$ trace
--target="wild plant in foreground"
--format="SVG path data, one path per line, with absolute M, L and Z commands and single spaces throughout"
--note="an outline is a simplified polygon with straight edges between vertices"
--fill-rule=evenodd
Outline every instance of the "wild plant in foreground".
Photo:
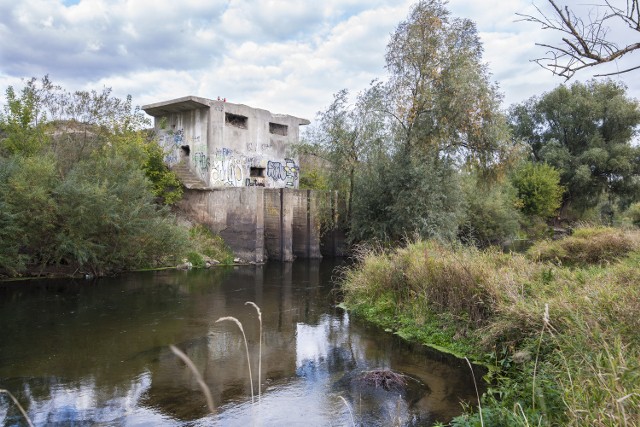
M 194 375 L 207 401 L 207 405 L 209 410 L 212 414 L 216 412 L 211 393 L 209 388 L 205 383 L 203 378 L 198 370 L 195 365 L 188 356 L 175 346 L 171 345 L 170 346 L 171 351 L 183 361 L 188 367 Z
M 343 402 L 346 406 L 350 415 L 352 426 L 356 426 L 352 410 L 350 405 L 343 396 L 338 396 Z
M 31 421 L 26 412 L 12 393 L 7 390 L 3 389 L 0 389 L 0 394 L 4 393 L 8 395 L 16 406 L 17 406 L 27 423 L 30 427 L 34 427 Z
M 253 306 L 256 310 L 258 315 L 259 325 L 259 357 L 258 380 L 258 391 L 259 403 L 261 400 L 261 382 L 262 378 L 261 373 L 262 346 L 262 317 L 260 308 L 253 302 L 248 301 L 244 304 Z
M 216 412 L 211 393 L 202 376 L 194 364 L 188 356 L 175 346 L 170 345 L 170 349 L 184 362 L 194 375 L 206 399 L 209 409 L 212 414 Z M 237 325 L 242 333 L 244 340 L 249 371 L 249 375 L 251 390 L 251 400 L 254 404 L 254 391 L 249 352 L 246 336 L 241 322 L 237 318 L 230 316 L 218 318 L 215 323 L 226 321 L 232 321 Z M 259 402 L 261 394 L 261 369 L 262 347 L 262 317 L 260 308 L 254 303 L 248 301 L 244 305 L 251 305 L 257 310 L 260 327 L 259 367 L 259 385 L 258 389 L 259 393 Z M 21 408 L 13 396 L 11 396 L 16 404 Z M 1 393 L 5 390 L 0 390 Z M 26 416 L 23 410 L 23 414 Z
M 250 359 L 247 341 L 245 333 L 241 322 L 237 318 L 230 316 L 225 316 L 227 317 L 222 317 L 218 319 L 215 323 L 223 321 L 231 321 L 236 323 L 240 330 L 243 336 L 245 345 L 247 361 L 248 365 L 251 391 L 251 400 L 254 404 L 254 394 L 253 381 L 252 377 Z
M 481 424 L 482 427 L 484 427 L 484 422 L 482 412 L 482 408 L 481 401 L 476 381 L 475 376 L 472 365 L 468 358 L 464 357 L 471 371 L 473 381 L 475 389 L 478 402 L 479 415 Z

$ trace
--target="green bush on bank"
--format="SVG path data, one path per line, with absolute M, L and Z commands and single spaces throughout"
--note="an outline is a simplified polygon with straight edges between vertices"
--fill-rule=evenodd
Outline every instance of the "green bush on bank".
M 103 275 L 125 270 L 173 265 L 184 256 L 188 247 L 187 231 L 177 225 L 167 206 L 181 197 L 181 188 L 174 174 L 162 163 L 163 151 L 143 128 L 148 124 L 142 112 L 131 105 L 131 97 L 123 100 L 111 96 L 111 90 L 69 92 L 52 84 L 46 76 L 39 82 L 32 78 L 19 93 L 10 87 L 6 92 L 6 102 L 0 113 L 0 275 L 89 273 Z
M 219 235 L 213 233 L 206 227 L 202 225 L 195 225 L 189 229 L 189 239 L 191 251 L 187 256 L 187 260 L 192 263 L 194 267 L 205 267 L 205 260 L 203 256 L 219 261 L 222 264 L 228 265 L 233 263 L 234 255 Z
M 637 246 L 632 246 L 610 258 L 608 248 L 602 256 L 577 256 L 581 262 L 569 268 L 515 254 L 505 254 L 493 249 L 482 251 L 470 247 L 446 245 L 432 241 L 420 241 L 394 251 L 362 250 L 358 266 L 345 271 L 343 286 L 346 305 L 355 312 L 409 338 L 469 356 L 488 365 L 490 386 L 482 400 L 484 425 L 595 425 L 599 426 L 640 425 L 640 318 L 640 252 Z M 609 229 L 585 229 L 575 231 L 573 239 L 598 236 L 601 241 L 638 241 L 640 232 Z M 480 425 L 479 412 L 459 417 L 453 425 Z

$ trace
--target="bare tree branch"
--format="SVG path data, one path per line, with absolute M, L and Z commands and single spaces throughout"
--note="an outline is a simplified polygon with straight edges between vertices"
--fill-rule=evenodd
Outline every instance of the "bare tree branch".
M 610 30 L 612 26 L 619 27 L 623 25 L 633 31 L 640 33 L 640 0 L 626 0 L 626 8 L 623 9 L 613 4 L 611 0 L 602 0 L 602 4 L 596 4 L 584 18 L 580 16 L 573 10 L 566 6 L 561 7 L 556 0 L 547 0 L 553 9 L 553 13 L 547 13 L 535 5 L 537 15 L 518 14 L 522 21 L 533 22 L 541 25 L 542 29 L 560 32 L 563 36 L 558 44 L 535 43 L 549 49 L 545 57 L 537 58 L 533 60 L 541 66 L 568 80 L 577 72 L 583 69 L 619 60 L 625 55 L 640 49 L 640 42 L 630 43 L 624 46 L 620 46 L 610 37 Z M 609 76 L 637 70 L 640 66 L 634 66 L 623 70 L 595 76 Z

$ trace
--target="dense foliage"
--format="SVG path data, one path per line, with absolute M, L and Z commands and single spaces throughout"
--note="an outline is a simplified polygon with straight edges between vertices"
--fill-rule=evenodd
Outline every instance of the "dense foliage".
M 387 47 L 386 59 L 389 76 L 386 82 L 375 81 L 350 104 L 347 90 L 340 91 L 328 109 L 318 115 L 318 126 L 307 134 L 307 148 L 330 162 L 329 184 L 346 196 L 346 221 L 352 242 L 369 239 L 398 240 L 410 235 L 435 236 L 453 239 L 464 225 L 466 235 L 475 234 L 484 242 L 499 240 L 505 237 L 506 228 L 500 228 L 496 236 L 478 220 L 477 210 L 468 215 L 470 204 L 472 212 L 478 205 L 479 199 L 467 200 L 464 195 L 475 193 L 462 185 L 468 173 L 483 175 L 483 180 L 471 180 L 488 194 L 495 190 L 488 187 L 504 184 L 503 168 L 510 153 L 508 131 L 505 118 L 499 111 L 499 96 L 482 61 L 482 47 L 474 24 L 468 20 L 451 17 L 441 1 L 418 1 L 412 9 L 407 19 L 399 24 Z M 493 202 L 505 205 L 492 207 L 498 211 L 517 215 L 513 201 L 504 194 Z
M 544 218 L 552 217 L 560 207 L 562 195 L 564 190 L 560 185 L 560 175 L 558 171 L 547 164 L 541 163 L 525 162 L 514 170 L 511 177 L 511 181 L 516 190 L 520 208 L 526 215 L 535 215 Z
M 640 122 L 640 110 L 637 101 L 626 97 L 624 85 L 611 81 L 576 83 L 570 86 L 561 86 L 539 97 L 534 97 L 522 104 L 511 107 L 510 116 L 514 138 L 524 140 L 530 147 L 533 160 L 549 164 L 560 172 L 560 183 L 566 190 L 562 202 L 562 209 L 565 214 L 579 218 L 587 210 L 607 201 L 612 209 L 615 205 L 625 208 L 640 196 L 639 148 L 631 144 Z
M 166 264 L 184 252 L 187 237 L 185 232 L 176 226 L 166 207 L 156 203 L 156 197 L 171 203 L 181 194 L 178 182 L 162 162 L 161 151 L 141 128 L 146 122 L 141 112 L 132 108 L 130 97 L 125 101 L 112 97 L 108 88 L 100 92 L 67 92 L 44 78 L 41 82 L 31 79 L 18 95 L 12 87 L 7 90 L 5 107 L 0 117 L 0 244 L 0 274 L 13 275 L 26 271 L 32 272 L 63 271 L 69 274 L 83 272 L 99 275 L 121 270 Z

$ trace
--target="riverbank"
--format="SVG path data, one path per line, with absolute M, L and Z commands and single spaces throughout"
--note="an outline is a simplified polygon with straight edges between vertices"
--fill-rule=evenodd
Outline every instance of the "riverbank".
M 391 252 L 374 249 L 361 250 L 357 266 L 344 271 L 343 289 L 346 305 L 355 313 L 410 340 L 441 348 L 460 356 L 466 356 L 489 367 L 487 377 L 490 387 L 482 398 L 481 411 L 456 418 L 451 425 L 462 426 L 483 425 L 557 425 L 640 426 L 640 262 L 640 232 L 605 228 L 582 228 L 561 241 L 536 243 L 526 254 L 506 254 L 494 249 L 482 251 L 471 247 L 446 245 L 431 241 L 420 241 Z
M 171 227 L 176 236 L 176 241 L 171 246 L 172 250 L 150 258 L 142 257 L 138 260 L 125 260 L 120 263 L 103 263 L 102 268 L 96 268 L 89 262 L 56 262 L 23 264 L 19 269 L 17 264 L 11 271 L 0 268 L 0 281 L 27 280 L 41 278 L 58 278 L 91 279 L 98 277 L 111 276 L 126 272 L 172 269 L 210 268 L 219 265 L 245 265 L 250 263 L 236 257 L 219 235 L 213 233 L 203 225 L 192 223 L 177 211 L 177 219 L 171 222 Z

